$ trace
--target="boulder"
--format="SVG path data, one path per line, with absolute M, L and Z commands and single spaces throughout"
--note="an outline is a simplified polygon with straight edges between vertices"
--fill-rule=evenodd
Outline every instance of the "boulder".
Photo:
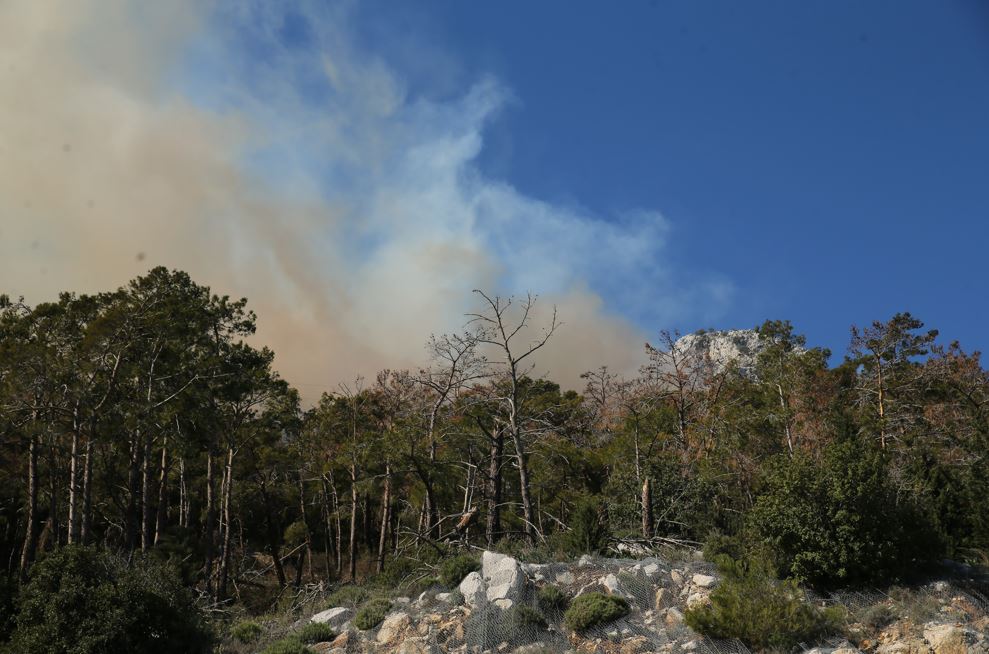
M 622 595 L 621 583 L 615 574 L 608 574 L 598 579 L 598 583 L 610 594 L 618 595 Z
M 875 650 L 877 654 L 929 654 L 930 650 L 928 646 L 922 640 L 916 639 L 907 639 L 888 643 L 881 645 Z
M 676 608 L 674 607 L 667 610 L 665 620 L 667 626 L 672 627 L 676 626 L 682 623 L 684 619 L 684 615 Z
M 485 583 L 480 573 L 475 571 L 467 575 L 461 582 L 459 586 L 459 591 L 463 595 L 465 603 L 472 608 L 476 608 L 485 603 Z
M 425 638 L 405 638 L 397 650 L 397 654 L 433 654 L 439 652 L 438 648 L 430 644 Z
M 661 567 L 656 563 L 650 563 L 642 567 L 642 571 L 647 578 L 652 578 L 658 575 L 661 571 Z
M 649 641 L 645 636 L 635 636 L 629 638 L 623 639 L 621 645 L 620 654 L 641 654 L 650 650 L 651 649 Z
M 977 638 L 974 632 L 970 632 L 962 627 L 951 624 L 927 624 L 924 629 L 924 637 L 934 654 L 966 654 L 969 650 L 969 645 L 974 644 Z
M 699 588 L 711 588 L 716 584 L 717 580 L 715 577 L 709 575 L 695 574 L 692 578 L 692 583 Z
M 505 603 L 498 600 L 509 600 L 508 607 L 518 601 L 525 584 L 525 576 L 519 562 L 511 557 L 493 552 L 485 551 L 482 556 L 482 574 L 483 580 L 486 584 L 486 597 L 488 601 L 500 605 Z
M 573 573 L 566 571 L 556 575 L 555 580 L 557 584 L 564 585 L 571 585 L 576 583 L 576 578 Z
M 375 640 L 380 644 L 385 645 L 399 640 L 403 633 L 408 627 L 410 623 L 410 618 L 408 614 L 403 612 L 389 614 L 380 626 Z
M 671 600 L 667 589 L 663 587 L 660 587 L 656 590 L 655 595 L 654 606 L 657 611 L 667 607 Z
M 334 607 L 316 614 L 311 617 L 310 621 L 316 623 L 324 623 L 339 631 L 342 626 L 354 616 L 353 610 L 345 607 Z

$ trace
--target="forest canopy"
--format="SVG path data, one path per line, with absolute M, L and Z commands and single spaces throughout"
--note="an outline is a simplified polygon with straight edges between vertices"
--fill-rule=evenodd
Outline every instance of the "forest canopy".
M 830 352 L 807 344 L 788 321 L 767 321 L 752 331 L 690 335 L 663 332 L 644 348 L 640 374 L 626 379 L 603 367 L 586 373 L 579 392 L 533 374 L 532 359 L 561 326 L 554 314 L 543 324 L 533 322 L 534 297 L 506 298 L 476 292 L 481 309 L 466 317 L 464 331 L 430 338 L 428 363 L 418 370 L 389 370 L 326 393 L 309 409 L 273 366 L 274 353 L 249 341 L 257 320 L 245 301 L 217 295 L 182 272 L 156 268 L 122 288 L 93 295 L 62 294 L 57 301 L 30 306 L 21 299 L 0 298 L 0 551 L 10 589 L 31 579 L 33 566 L 69 546 L 87 546 L 132 560 L 160 559 L 204 602 L 238 601 L 250 606 L 268 601 L 256 588 L 364 580 L 394 571 L 408 558 L 438 557 L 469 545 L 563 555 L 611 548 L 686 543 L 763 556 L 780 576 L 822 587 L 889 583 L 941 557 L 984 561 L 989 551 L 989 378 L 978 354 L 938 342 L 938 333 L 907 312 L 852 330 L 848 351 L 840 365 L 829 366 Z M 737 339 L 738 358 L 716 358 L 711 342 Z

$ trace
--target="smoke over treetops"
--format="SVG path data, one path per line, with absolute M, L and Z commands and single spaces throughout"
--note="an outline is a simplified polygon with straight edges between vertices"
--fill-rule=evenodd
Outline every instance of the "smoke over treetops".
M 156 264 L 184 270 L 219 293 L 248 297 L 259 318 L 258 341 L 275 349 L 278 369 L 309 398 L 356 374 L 422 364 L 428 334 L 461 328 L 475 287 L 501 293 L 537 292 L 542 312 L 557 304 L 563 325 L 538 363 L 558 381 L 575 384 L 580 371 L 606 363 L 618 369 L 634 369 L 641 360 L 642 329 L 625 315 L 648 315 L 651 329 L 682 318 L 699 306 L 721 306 L 731 288 L 715 279 L 684 281 L 663 264 L 670 226 L 656 210 L 638 210 L 605 217 L 527 196 L 477 168 L 486 126 L 511 99 L 511 94 L 497 79 L 476 78 L 450 97 L 437 99 L 415 89 L 397 66 L 364 49 L 351 34 L 353 7 L 307 8 L 294 14 L 244 3 L 164 3 L 16 0 L 0 4 L 0 291 L 37 303 L 64 291 L 91 292 L 117 287 Z M 288 22 L 304 27 L 294 39 L 285 37 Z

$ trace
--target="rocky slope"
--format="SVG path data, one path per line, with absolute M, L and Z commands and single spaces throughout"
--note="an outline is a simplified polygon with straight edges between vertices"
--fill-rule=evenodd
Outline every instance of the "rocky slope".
M 353 626 L 354 611 L 336 606 L 310 617 L 312 621 L 329 623 L 340 635 L 335 641 L 315 644 L 312 649 L 323 654 L 366 652 L 417 654 L 445 652 L 534 654 L 543 652 L 638 654 L 646 652 L 716 654 L 744 654 L 748 651 L 739 641 L 716 641 L 700 637 L 683 623 L 684 610 L 693 604 L 706 602 L 719 580 L 709 564 L 697 560 L 674 562 L 654 557 L 635 560 L 584 557 L 577 562 L 564 564 L 527 564 L 495 552 L 483 552 L 481 570 L 467 576 L 455 592 L 428 591 L 416 598 L 397 598 L 390 613 L 377 628 L 361 632 Z M 906 606 L 878 593 L 867 597 L 861 593 L 818 599 L 845 603 L 853 617 L 865 613 L 864 623 L 850 624 L 850 633 L 858 647 L 841 638 L 825 643 L 808 643 L 805 649 L 817 654 L 855 654 L 860 648 L 880 654 L 989 654 L 989 619 L 984 595 L 942 581 L 914 592 L 926 615 L 915 605 Z M 628 616 L 578 635 L 565 628 L 560 613 L 539 604 L 538 589 L 551 584 L 571 597 L 595 591 L 624 597 L 632 609 Z

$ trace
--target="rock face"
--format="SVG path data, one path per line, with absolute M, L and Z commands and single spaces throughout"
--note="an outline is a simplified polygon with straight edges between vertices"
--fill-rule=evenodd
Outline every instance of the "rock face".
M 476 608 L 482 605 L 486 601 L 485 584 L 480 572 L 470 572 L 461 582 L 459 586 L 459 591 L 463 596 L 466 604 L 472 608 Z
M 530 654 L 577 652 L 604 654 L 680 654 L 723 650 L 710 644 L 689 628 L 684 617 L 689 607 L 707 603 L 720 580 L 709 565 L 693 555 L 677 562 L 651 557 L 639 560 L 586 557 L 575 563 L 524 564 L 509 556 L 487 551 L 482 557 L 481 569 L 466 576 L 459 585 L 459 593 L 437 593 L 432 588 L 412 602 L 396 602 L 396 607 L 375 630 L 360 631 L 349 625 L 354 611 L 336 607 L 314 615 L 312 621 L 328 623 L 341 633 L 335 642 L 313 645 L 314 651 L 332 654 L 371 652 L 378 654 Z M 930 591 L 939 604 L 935 621 L 920 625 L 904 615 L 878 633 L 859 630 L 854 643 L 807 643 L 806 654 L 862 654 L 859 648 L 872 654 L 989 654 L 989 617 L 984 607 L 947 582 Z M 574 633 L 565 626 L 561 613 L 538 605 L 538 590 L 551 584 L 571 599 L 583 593 L 606 592 L 622 596 L 630 607 L 628 616 L 585 633 Z M 540 619 L 525 621 L 534 615 Z
M 504 609 L 510 608 L 513 604 L 517 603 L 525 582 L 525 575 L 518 561 L 511 557 L 493 552 L 485 551 L 482 556 L 482 572 L 483 580 L 486 585 L 486 597 L 488 601 Z
M 338 630 L 347 622 L 352 619 L 354 614 L 353 610 L 343 607 L 331 608 L 316 614 L 311 618 L 311 622 L 327 624 L 336 630 Z
M 406 613 L 400 612 L 388 615 L 379 628 L 376 638 L 377 643 L 382 644 L 390 644 L 399 640 L 399 636 L 410 626 L 410 616 Z

